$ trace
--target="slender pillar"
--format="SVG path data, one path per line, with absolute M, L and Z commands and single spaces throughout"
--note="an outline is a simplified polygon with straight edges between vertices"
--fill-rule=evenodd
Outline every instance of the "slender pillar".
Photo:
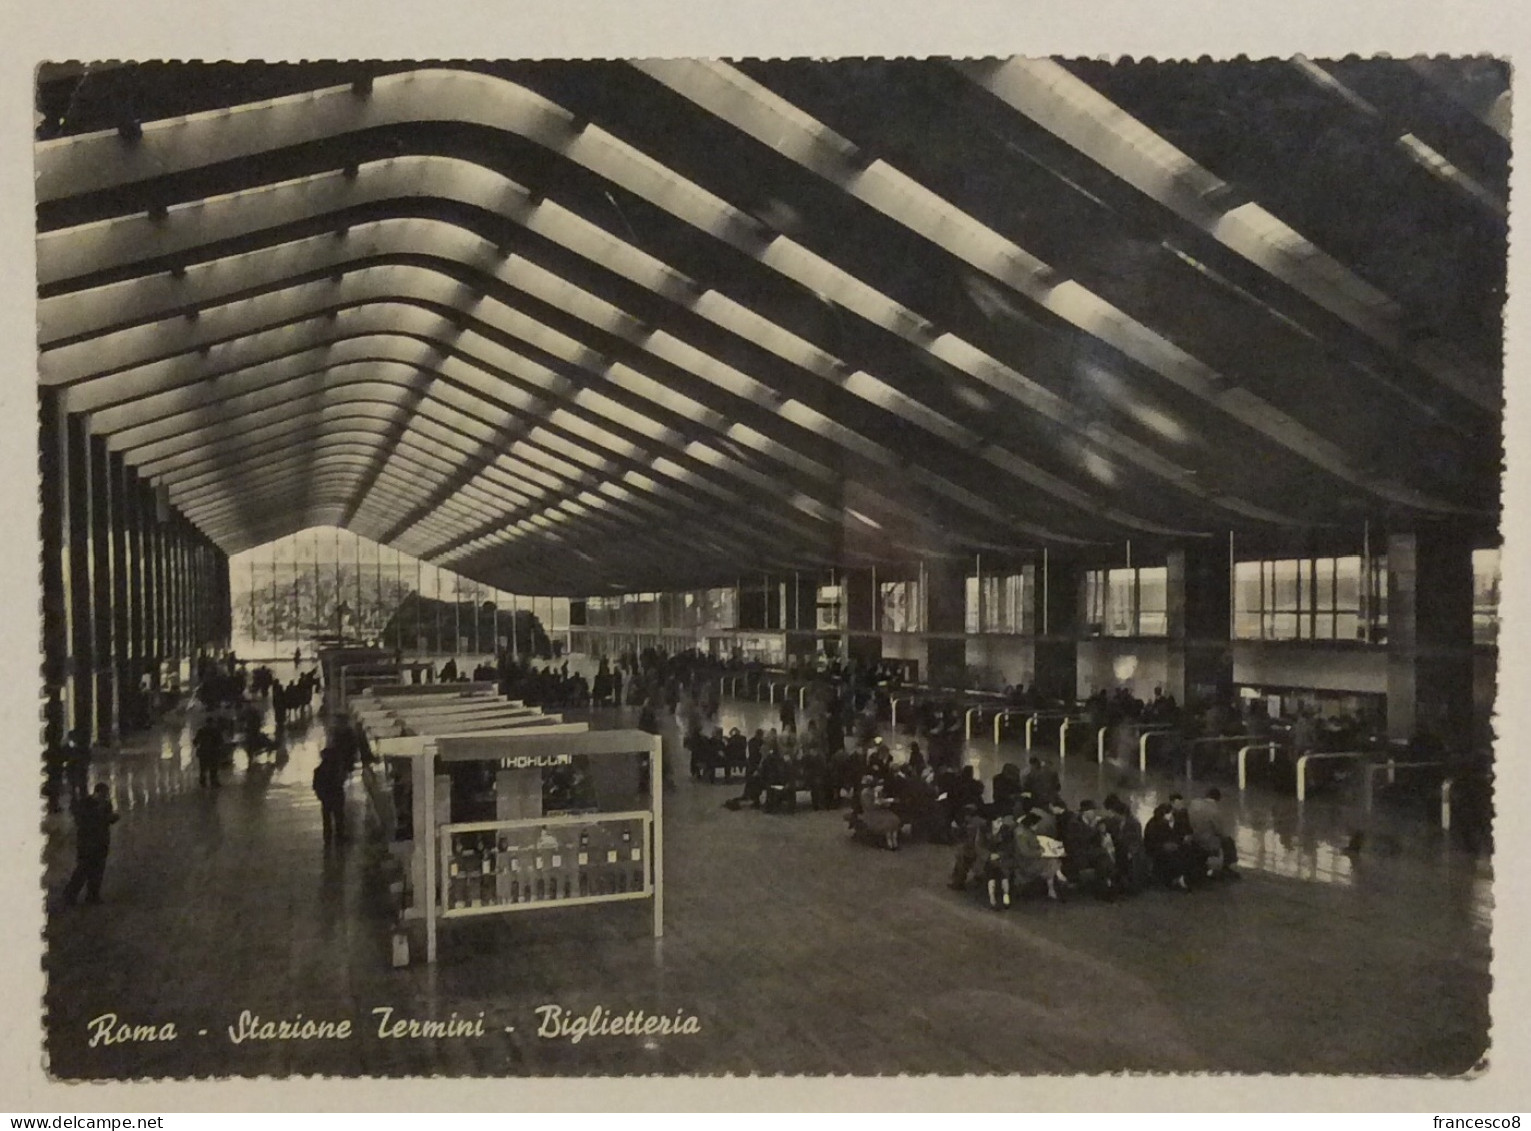
M 71 699 L 71 726 L 83 729 L 93 741 L 96 736 L 95 635 L 96 631 L 93 540 L 91 456 L 85 422 L 71 415 L 65 423 L 66 439 L 68 531 L 69 556 L 68 582 L 72 631 L 70 677 Z
M 128 561 L 129 555 L 128 487 L 125 479 L 126 469 L 121 454 L 107 450 L 103 439 L 102 450 L 106 457 L 105 463 L 111 508 L 109 565 L 110 569 L 110 605 L 112 632 L 111 681 L 114 694 L 114 733 L 120 734 L 133 717 L 127 707 L 136 701 L 137 690 L 132 641 L 131 604 Z
M 48 702 L 44 743 L 60 743 L 72 723 L 70 678 L 72 637 L 70 606 L 70 544 L 66 422 L 56 391 L 43 388 L 40 401 L 39 468 L 42 489 L 40 527 L 43 633 L 43 676 Z
M 92 522 L 93 584 L 95 612 L 96 732 L 100 741 L 114 742 L 119 734 L 120 704 L 117 677 L 118 649 L 116 614 L 115 553 L 116 534 L 110 458 L 104 437 L 91 436 L 87 439 L 90 446 L 90 477 L 92 496 Z
M 127 651 L 134 684 L 147 669 L 148 643 L 145 627 L 143 592 L 142 490 L 137 474 L 132 468 L 122 464 L 122 486 L 125 578 L 126 592 Z
M 1226 543 L 1198 542 L 1173 550 L 1167 556 L 1167 676 L 1165 692 L 1185 704 L 1227 700 L 1233 692 L 1233 658 L 1230 637 L 1231 607 L 1231 584 L 1229 555 Z

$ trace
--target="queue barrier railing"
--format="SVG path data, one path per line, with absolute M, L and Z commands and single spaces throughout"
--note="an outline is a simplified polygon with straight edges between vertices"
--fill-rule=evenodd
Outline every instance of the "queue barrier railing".
M 1003 709 L 996 714 L 993 723 L 993 741 L 997 746 L 1001 740 L 1002 728 L 1007 719 L 1013 716 L 1023 715 L 1029 712 L 1018 708 Z
M 1066 738 L 1070 723 L 1079 721 L 1066 712 L 1056 711 L 1034 711 L 1027 715 L 1025 726 L 1025 750 L 1033 749 L 1036 724 L 1041 720 L 1061 719 L 1059 740 L 1060 752 L 1060 759 L 1066 756 Z
M 1370 752 L 1354 751 L 1346 752 L 1320 752 L 1305 754 L 1299 757 L 1296 764 L 1296 798 L 1299 803 L 1305 802 L 1307 790 L 1307 767 L 1311 762 L 1347 759 L 1366 761 L 1371 758 Z
M 1139 739 L 1139 769 L 1141 774 L 1146 774 L 1150 741 L 1156 737 L 1177 736 L 1179 731 L 1171 730 L 1160 730 L 1148 731 L 1142 734 Z
M 971 740 L 973 735 L 973 724 L 976 717 L 981 719 L 983 711 L 987 708 L 981 706 L 972 706 L 965 711 L 964 720 L 964 735 L 966 740 Z
M 1281 747 L 1279 743 L 1271 742 L 1263 743 L 1252 743 L 1241 747 L 1237 753 L 1237 777 L 1239 790 L 1244 792 L 1247 788 L 1247 759 L 1250 752 L 1265 751 L 1268 755 L 1268 764 L 1274 764 L 1275 758 Z
M 1257 736 L 1245 734 L 1230 736 L 1209 736 L 1188 740 L 1185 747 L 1185 779 L 1195 780 L 1194 762 L 1197 751 L 1211 748 L 1241 746 Z
M 1106 745 L 1110 732 L 1121 726 L 1131 726 L 1138 730 L 1140 734 L 1149 732 L 1173 729 L 1173 724 L 1168 723 L 1148 724 L 1138 724 L 1116 723 L 1103 726 L 1098 728 L 1096 741 L 1097 755 L 1097 762 L 1103 765 L 1106 760 Z
M 1374 805 L 1375 777 L 1380 773 L 1386 773 L 1388 785 L 1396 784 L 1397 769 L 1443 768 L 1450 764 L 1441 760 L 1401 761 L 1390 757 L 1384 760 L 1366 765 L 1363 787 L 1363 806 L 1366 811 L 1371 811 Z

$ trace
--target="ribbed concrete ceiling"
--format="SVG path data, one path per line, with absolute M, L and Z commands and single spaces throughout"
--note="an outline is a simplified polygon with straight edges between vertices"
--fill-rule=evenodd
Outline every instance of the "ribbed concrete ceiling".
M 148 65 L 44 72 L 37 151 L 41 380 L 231 553 L 314 524 L 337 524 L 503 589 L 578 594 L 705 585 L 754 571 L 909 561 L 916 557 L 1238 533 L 1256 541 L 1327 527 L 1451 518 L 1492 528 L 1497 518 L 1508 149 L 1498 63 L 1441 60 L 1115 65 L 1050 61 L 549 62 L 460 66 Z

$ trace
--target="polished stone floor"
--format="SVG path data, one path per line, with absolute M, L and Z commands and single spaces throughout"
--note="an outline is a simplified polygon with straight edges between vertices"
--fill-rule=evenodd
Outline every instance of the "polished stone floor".
M 1485 1055 L 1492 872 L 1413 815 L 1362 812 L 1342 796 L 1298 805 L 1268 792 L 1228 793 L 1247 879 L 1187 896 L 1152 892 L 1118 903 L 1024 904 L 1000 915 L 945 887 L 951 850 L 917 843 L 890 854 L 849 840 L 839 814 L 769 815 L 723 809 L 730 787 L 680 782 L 666 798 L 666 935 L 650 939 L 646 904 L 570 909 L 444 925 L 440 963 L 392 969 L 381 848 L 365 839 L 326 853 L 309 784 L 323 724 L 294 727 L 278 759 L 238 765 L 219 791 L 199 789 L 187 739 L 196 718 L 174 721 L 96 764 L 121 810 L 101 906 L 50 907 L 47 929 L 47 1051 L 51 1073 L 64 1079 L 284 1075 L 739 1073 L 1088 1073 L 1126 1070 L 1428 1074 L 1465 1072 Z M 697 1017 L 699 1035 L 590 1035 L 579 1042 L 538 1036 L 539 1005 Z M 1070 758 L 1064 784 L 1072 801 L 1118 789 L 1144 810 L 1177 783 Z M 353 1020 L 352 1039 L 232 1043 L 227 1030 L 246 1009 L 265 1019 Z M 483 1020 L 483 1036 L 380 1039 L 374 1009 L 405 1018 Z M 109 1012 L 130 1025 L 176 1025 L 176 1039 L 88 1045 L 91 1020 Z M 50 820 L 45 880 L 55 892 L 73 863 L 69 820 Z M 965 750 L 986 780 L 1004 759 L 1024 759 L 1020 744 L 973 741 Z M 723 723 L 756 726 L 772 708 L 728 702 Z M 1359 855 L 1343 849 L 1357 827 L 1373 834 Z M 362 820 L 363 792 L 353 782 L 351 816 Z

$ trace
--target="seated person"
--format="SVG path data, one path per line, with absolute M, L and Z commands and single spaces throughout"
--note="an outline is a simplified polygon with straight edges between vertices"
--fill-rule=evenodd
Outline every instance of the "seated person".
M 1206 877 L 1210 859 L 1209 855 L 1197 840 L 1191 822 L 1187 803 L 1180 793 L 1171 793 L 1168 798 L 1172 811 L 1170 816 L 1173 828 L 1182 845 L 1188 859 L 1187 880 L 1193 884 Z
M 903 823 L 878 779 L 871 774 L 863 778 L 858 795 L 858 811 L 851 813 L 852 828 L 859 828 L 890 850 L 896 850 L 899 846 L 899 835 Z
M 1023 792 L 1023 782 L 1019 766 L 1013 763 L 1007 763 L 993 779 L 992 790 L 993 803 L 997 811 L 1011 812 L 1016 798 Z
M 1014 828 L 1015 856 L 1014 882 L 1019 889 L 1036 882 L 1042 882 L 1048 899 L 1059 900 L 1058 883 L 1061 877 L 1061 865 L 1064 851 L 1061 843 L 1054 838 L 1038 833 L 1040 818 L 1037 812 L 1028 812 L 1019 819 Z
M 779 748 L 768 744 L 760 766 L 759 781 L 763 796 L 762 809 L 767 812 L 779 812 L 785 809 L 795 809 L 795 792 L 791 786 L 791 771 Z
M 748 741 L 738 727 L 731 728 L 724 747 L 724 753 L 726 772 L 731 773 L 736 772 L 743 773 L 746 769 L 748 762 Z
M 704 768 L 707 780 L 716 783 L 720 770 L 726 775 L 726 741 L 721 726 L 715 725 L 712 732 L 708 737 L 706 746 L 707 762 Z
M 949 886 L 955 890 L 965 890 L 970 875 L 979 869 L 987 858 L 988 848 L 988 823 L 977 806 L 970 805 L 961 813 L 962 831 L 957 840 L 953 871 Z
M 1236 868 L 1236 849 L 1220 811 L 1221 792 L 1218 788 L 1210 788 L 1204 797 L 1190 802 L 1186 809 L 1193 842 L 1205 857 L 1208 875 L 1240 878 Z
M 1012 879 L 1017 869 L 1018 853 L 1016 836 L 1017 822 L 1014 816 L 1007 813 L 990 820 L 987 833 L 987 851 L 984 870 L 985 888 L 991 909 L 1000 910 L 1011 905 L 1012 895 Z
M 1190 891 L 1188 877 L 1194 865 L 1186 848 L 1184 838 L 1176 829 L 1172 818 L 1173 808 L 1170 803 L 1162 803 L 1156 807 L 1143 832 L 1144 848 L 1149 860 L 1153 879 L 1162 885 L 1182 891 Z
M 1104 820 L 1114 842 L 1118 884 L 1122 890 L 1131 893 L 1141 889 L 1148 881 L 1149 862 L 1144 852 L 1144 836 L 1142 826 L 1117 794 L 1111 793 L 1104 799 L 1103 806 L 1106 812 Z
M 1081 801 L 1078 815 L 1073 823 L 1079 831 L 1075 834 L 1080 843 L 1077 850 L 1080 860 L 1080 874 L 1103 896 L 1113 895 L 1117 886 L 1117 872 L 1114 841 L 1104 811 L 1097 808 L 1092 800 Z

